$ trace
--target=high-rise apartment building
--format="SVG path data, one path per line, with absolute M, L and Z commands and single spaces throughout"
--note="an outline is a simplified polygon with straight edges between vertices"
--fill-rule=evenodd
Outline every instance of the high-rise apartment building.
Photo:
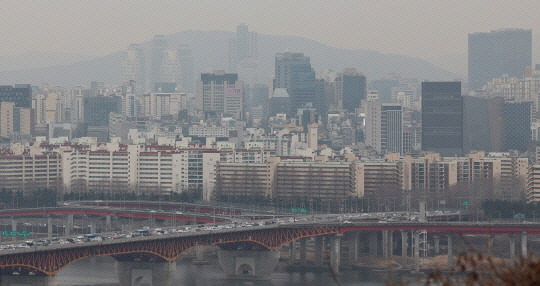
M 461 156 L 463 153 L 463 100 L 461 94 L 461 82 L 422 82 L 422 150 L 425 150 L 437 152 L 444 156 Z
M 532 30 L 528 29 L 502 29 L 489 32 L 469 34 L 468 41 L 468 82 L 469 90 L 473 91 L 481 89 L 486 83 L 492 79 L 506 74 L 511 77 L 523 78 L 527 67 L 531 66 L 532 60 Z
M 279 53 L 275 55 L 275 84 L 274 88 L 286 88 L 290 98 L 290 114 L 296 114 L 297 110 L 308 103 L 311 102 L 316 109 L 320 110 L 320 101 L 317 97 L 315 80 L 315 72 L 312 68 L 310 62 L 310 58 L 303 55 L 303 53 L 294 53 L 287 52 L 283 53 Z
M 128 82 L 134 79 L 136 86 L 136 93 L 141 94 L 144 92 L 146 83 L 145 68 L 145 59 L 143 49 L 141 45 L 137 44 L 131 44 L 128 49 L 124 53 L 123 57 L 122 70 L 122 82 Z
M 235 38 L 230 39 L 229 44 L 229 70 L 235 72 L 237 71 L 237 66 L 240 61 L 247 59 L 257 60 L 257 32 L 248 32 L 248 26 L 245 24 L 241 24 L 237 26 Z
M 230 74 L 218 70 L 211 73 L 205 73 L 201 74 L 201 79 L 197 84 L 197 100 L 205 113 L 215 113 L 222 114 L 226 116 L 230 116 L 237 119 L 243 118 L 244 109 L 244 93 L 243 82 L 239 80 L 237 74 Z
M 152 93 L 144 95 L 144 115 L 149 117 L 153 119 L 161 120 L 165 116 L 177 116 L 179 111 L 187 109 L 187 94 L 183 93 Z

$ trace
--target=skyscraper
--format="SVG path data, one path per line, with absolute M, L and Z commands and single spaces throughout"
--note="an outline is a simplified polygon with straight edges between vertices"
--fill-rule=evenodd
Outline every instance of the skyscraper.
M 238 79 L 238 74 L 228 74 L 221 70 L 217 70 L 212 73 L 201 73 L 201 79 L 197 84 L 197 94 L 196 98 L 205 113 L 211 113 L 222 114 L 226 116 L 230 116 L 238 119 L 243 118 L 244 93 L 243 82 Z
M 504 73 L 511 77 L 516 77 L 520 78 L 524 77 L 526 67 L 531 66 L 532 60 L 532 30 L 518 29 L 502 29 L 484 33 L 477 33 L 469 34 L 468 39 L 468 85 L 470 91 L 481 89 L 487 82 L 496 77 L 501 77 Z
M 177 87 L 180 85 L 181 77 L 181 71 L 180 60 L 179 55 L 177 50 L 171 50 L 166 50 L 163 52 L 162 61 L 160 68 L 160 72 L 159 81 L 161 83 L 175 83 Z
M 150 90 L 154 88 L 156 82 L 159 82 L 160 75 L 164 52 L 167 48 L 167 41 L 164 35 L 155 35 L 152 41 L 151 56 L 151 67 L 149 77 L 150 80 L 149 83 Z
M 109 122 L 109 113 L 113 112 L 116 113 L 121 113 L 122 109 L 122 98 L 118 96 L 99 96 L 97 97 L 87 97 L 83 99 L 84 113 L 84 122 L 89 126 L 108 126 Z
M 140 94 L 144 93 L 146 80 L 145 73 L 145 59 L 143 50 L 141 45 L 137 44 L 131 44 L 128 49 L 124 53 L 122 67 L 122 82 L 128 82 L 131 80 L 135 80 L 136 90 L 136 94 Z
M 237 26 L 235 38 L 230 39 L 229 44 L 229 70 L 235 72 L 236 72 L 237 64 L 241 61 L 245 59 L 250 59 L 257 60 L 257 32 L 248 32 L 248 26 L 245 24 L 241 24 Z
M 194 64 L 193 60 L 192 51 L 187 45 L 180 45 L 178 48 L 178 54 L 180 66 L 180 72 L 181 72 L 179 85 L 181 90 L 188 93 L 193 93 L 194 89 Z
M 461 94 L 461 82 L 422 82 L 422 150 L 434 151 L 439 153 L 443 156 L 461 156 L 463 152 L 463 100 Z
M 522 152 L 526 151 L 531 140 L 531 122 L 532 102 L 506 102 L 504 105 L 504 111 L 505 133 L 504 139 L 505 151 L 513 150 L 517 150 Z
M 15 107 L 32 108 L 32 87 L 28 84 L 18 84 L 14 86 L 0 86 L 0 102 L 15 102 Z
M 31 112 L 31 108 L 16 107 L 15 102 L 0 102 L 0 137 L 9 137 L 15 134 L 25 135 L 29 135 L 33 134 L 34 126 L 34 122 L 33 117 Z
M 276 81 L 275 88 L 286 88 L 289 95 L 291 104 L 290 109 L 290 114 L 296 114 L 297 110 L 308 103 L 311 102 L 316 109 L 320 110 L 320 101 L 317 97 L 315 81 L 315 72 L 312 68 L 310 62 L 310 58 L 303 55 L 303 53 L 294 53 L 287 52 L 275 54 L 275 77 Z
M 403 153 L 403 122 L 402 107 L 398 104 L 384 104 L 378 101 L 368 101 L 366 108 L 366 137 L 365 141 L 366 145 L 374 148 L 377 152 L 382 154 L 387 153 Z
M 360 106 L 361 100 L 366 99 L 367 90 L 366 81 L 366 77 L 361 73 L 357 72 L 357 70 L 353 68 L 347 68 L 340 74 L 336 80 L 336 92 L 337 104 L 338 108 L 342 108 L 347 110 L 350 112 L 354 112 L 355 108 L 359 108 Z

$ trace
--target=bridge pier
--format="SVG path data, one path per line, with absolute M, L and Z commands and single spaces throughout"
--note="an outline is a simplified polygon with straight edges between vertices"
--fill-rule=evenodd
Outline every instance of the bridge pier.
M 527 233 L 526 231 L 522 231 L 521 236 L 521 254 L 523 258 L 527 257 L 528 252 L 527 249 Z
M 295 242 L 293 241 L 289 243 L 289 264 L 293 264 L 296 259 L 296 251 Z
M 57 282 L 56 276 L 38 276 L 34 275 L 32 276 L 22 275 L 0 275 L 0 286 L 22 286 L 20 285 L 29 286 L 54 286 L 58 285 Z
M 53 235 L 53 221 L 51 216 L 47 216 L 47 233 L 48 239 L 52 239 Z
M 230 278 L 252 280 L 269 280 L 272 273 L 279 260 L 280 255 L 278 251 L 271 250 L 263 251 L 235 250 L 218 250 L 218 260 L 221 267 L 225 274 Z M 162 284 L 153 284 L 157 286 Z
M 330 265 L 331 269 L 335 274 L 339 273 L 340 262 L 340 258 L 341 240 L 342 234 L 337 234 L 331 238 L 330 253 Z
M 11 227 L 11 231 L 17 231 L 17 226 L 18 222 L 17 218 L 13 217 L 11 217 L 11 221 L 12 225 Z M 12 237 L 12 240 L 14 241 L 18 238 L 16 237 Z
M 307 264 L 306 254 L 307 244 L 307 238 L 301 238 L 300 241 L 300 264 L 304 266 Z
M 149 285 L 159 285 L 170 286 L 172 282 L 172 276 L 176 269 L 176 262 L 132 262 L 116 261 L 115 266 L 116 272 L 119 279 L 119 285 L 122 286 Z
M 207 264 L 209 262 L 204 259 L 204 247 L 199 245 L 195 247 L 195 258 L 192 262 L 197 265 Z
M 402 267 L 405 267 L 407 263 L 407 259 L 408 241 L 408 232 L 406 231 L 400 231 L 401 235 L 401 239 L 402 261 Z
M 314 258 L 314 262 L 316 266 L 321 266 L 323 265 L 324 241 L 324 237 L 318 236 L 316 238 L 315 236 L 315 241 Z
M 449 267 L 453 267 L 454 265 L 453 246 L 453 235 L 452 233 L 448 233 L 448 265 Z
M 437 235 L 435 235 L 434 238 L 434 249 L 435 255 L 439 255 L 440 251 L 440 237 Z
M 95 220 L 91 219 L 93 220 L 90 220 L 90 232 L 92 233 L 96 233 L 96 224 Z
M 105 219 L 106 221 L 106 229 L 107 231 L 111 231 L 112 230 L 111 226 L 112 226 L 111 220 L 111 216 L 109 215 L 107 215 Z
M 389 249 L 389 230 L 382 230 L 382 251 L 383 259 L 387 260 L 389 258 L 388 251 L 389 253 L 388 247 Z
M 414 243 L 414 252 L 415 266 L 415 270 L 418 272 L 420 269 L 420 235 L 419 231 L 413 231 L 412 234 L 413 239 Z
M 515 255 L 516 257 L 515 249 L 515 245 L 516 239 L 514 234 L 512 234 L 509 236 L 510 258 L 512 261 L 513 264 L 515 261 Z
M 493 249 L 494 239 L 493 235 L 488 235 L 487 238 L 487 244 L 488 256 L 492 256 L 493 254 Z
M 378 245 L 378 235 L 377 231 L 370 231 L 368 235 L 369 237 L 369 255 L 373 257 L 377 257 L 378 251 L 377 247 Z
M 349 262 L 353 264 L 358 261 L 358 257 L 359 239 L 359 232 L 352 232 L 351 234 L 350 232 L 349 243 Z
M 73 214 L 67 214 L 66 217 L 66 222 L 64 231 L 65 231 L 64 235 L 66 236 L 70 236 L 71 235 L 71 231 L 73 227 L 73 223 L 74 219 Z

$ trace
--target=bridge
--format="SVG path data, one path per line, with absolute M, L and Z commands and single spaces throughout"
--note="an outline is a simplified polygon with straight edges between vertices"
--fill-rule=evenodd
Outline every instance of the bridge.
M 268 279 L 279 259 L 279 249 L 288 244 L 291 259 L 296 260 L 296 243 L 299 243 L 301 265 L 306 265 L 306 243 L 308 239 L 314 239 L 314 259 L 316 265 L 323 266 L 323 253 L 327 245 L 329 249 L 329 265 L 333 272 L 339 272 L 342 240 L 347 241 L 349 252 L 349 260 L 358 261 L 359 236 L 366 236 L 370 255 L 378 256 L 380 247 L 382 256 L 387 259 L 397 250 L 401 249 L 401 256 L 405 261 L 409 254 L 418 259 L 421 241 L 420 234 L 430 232 L 426 239 L 434 240 L 435 252 L 439 252 L 439 240 L 446 239 L 448 246 L 448 263 L 452 266 L 454 257 L 453 242 L 455 236 L 468 235 L 486 235 L 488 246 L 493 247 L 493 235 L 503 235 L 509 237 L 510 259 L 515 258 L 516 238 L 521 237 L 521 255 L 527 256 L 527 236 L 540 234 L 540 224 L 471 223 L 461 222 L 442 223 L 438 222 L 409 222 L 395 223 L 365 222 L 343 223 L 329 217 L 314 221 L 241 227 L 144 237 L 116 239 L 97 242 L 80 243 L 0 251 L 0 267 L 5 276 L 17 272 L 19 276 L 32 273 L 39 277 L 54 276 L 66 266 L 81 259 L 99 256 L 113 256 L 121 266 L 117 268 L 123 271 L 121 277 L 136 267 L 137 263 L 145 263 L 155 265 L 155 270 L 165 274 L 172 269 L 176 259 L 190 249 L 194 248 L 198 250 L 207 245 L 217 245 L 220 249 L 218 256 L 220 264 L 227 275 L 234 277 L 257 279 Z M 131 285 L 129 281 L 121 281 L 121 285 Z M 401 240 L 401 245 L 392 242 Z

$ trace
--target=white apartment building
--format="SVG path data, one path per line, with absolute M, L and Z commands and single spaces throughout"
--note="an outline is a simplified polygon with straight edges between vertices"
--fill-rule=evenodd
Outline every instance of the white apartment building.
M 26 191 L 47 188 L 52 188 L 57 189 L 61 186 L 62 172 L 62 163 L 60 154 L 53 152 L 40 152 L 36 153 L 25 150 L 21 152 L 16 152 L 4 149 L 0 151 L 0 189 L 20 191 Z
M 152 93 L 144 95 L 144 115 L 149 117 L 153 119 L 160 120 L 162 116 L 177 115 L 180 110 L 187 110 L 188 106 L 188 101 L 187 94 L 183 93 Z

